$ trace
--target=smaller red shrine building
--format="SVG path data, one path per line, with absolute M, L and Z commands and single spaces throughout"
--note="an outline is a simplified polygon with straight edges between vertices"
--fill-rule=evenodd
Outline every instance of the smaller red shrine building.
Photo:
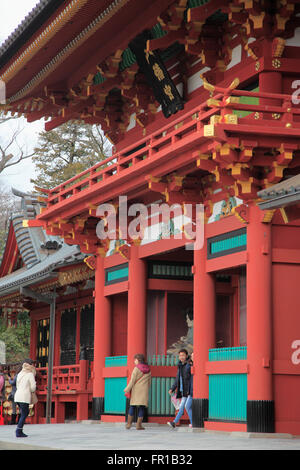
M 31 320 L 30 357 L 35 359 L 38 370 L 37 381 L 39 402 L 35 407 L 31 422 L 45 422 L 48 376 L 49 334 L 50 329 L 49 306 L 21 293 L 23 287 L 27 288 L 42 296 L 46 296 L 50 293 L 56 292 L 56 320 L 55 329 L 53 387 L 52 398 L 56 410 L 63 410 L 63 417 L 75 419 L 87 419 L 91 412 L 88 404 L 92 399 L 92 377 L 94 334 L 94 307 L 93 303 L 94 273 L 84 262 L 85 255 L 82 255 L 78 247 L 66 245 L 60 237 L 47 235 L 41 227 L 28 227 L 23 221 L 33 220 L 40 211 L 41 204 L 37 195 L 27 194 L 13 189 L 14 195 L 20 198 L 20 210 L 13 212 L 8 224 L 6 242 L 0 263 L 0 297 L 1 315 L 12 328 L 16 323 L 20 312 L 29 311 Z M 9 412 L 12 404 L 7 400 L 4 404 L 4 421 L 9 424 Z M 55 420 L 59 419 L 55 414 Z

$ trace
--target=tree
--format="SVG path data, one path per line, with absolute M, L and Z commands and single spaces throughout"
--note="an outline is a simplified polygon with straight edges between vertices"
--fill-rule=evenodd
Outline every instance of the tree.
M 37 177 L 30 181 L 39 187 L 51 189 L 66 181 L 84 170 L 89 168 L 107 157 L 110 149 L 110 145 L 97 125 L 92 126 L 75 121 L 71 121 L 50 132 L 43 131 L 39 134 L 39 138 L 37 146 L 34 150 L 35 154 L 33 158 L 37 172 Z
M 6 235 L 8 227 L 7 225 L 9 218 L 13 211 L 17 210 L 19 206 L 19 203 L 12 193 L 3 186 L 0 186 L 0 263 L 1 261 L 1 257 L 3 250 L 5 246 Z
M 13 116 L 9 114 L 5 115 L 0 112 L 0 120 L 1 136 L 7 135 L 4 137 L 0 137 L 0 175 L 5 169 L 17 164 L 23 160 L 33 157 L 33 153 L 28 153 L 24 148 L 19 145 L 18 141 L 18 137 L 22 132 L 23 128 L 21 125 L 21 120 L 17 116 Z M 18 127 L 10 126 L 13 122 L 18 124 Z
M 6 363 L 13 363 L 21 361 L 25 358 L 29 356 L 30 336 L 30 319 L 29 314 L 25 312 L 21 312 L 18 316 L 18 325 L 15 327 L 6 327 L 5 317 L 0 317 L 0 339 L 5 345 L 6 359 Z

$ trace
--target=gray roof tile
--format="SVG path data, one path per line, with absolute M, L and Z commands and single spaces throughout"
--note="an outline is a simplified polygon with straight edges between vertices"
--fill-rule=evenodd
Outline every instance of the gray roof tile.
M 263 199 L 268 199 L 279 196 L 290 194 L 292 194 L 296 192 L 300 192 L 300 174 L 295 176 L 294 176 L 287 179 L 266 189 L 262 190 L 258 193 L 258 196 Z
M 263 200 L 257 205 L 263 210 L 280 208 L 284 206 L 296 204 L 300 202 L 300 174 L 289 178 L 269 188 L 262 190 L 258 192 L 258 197 Z

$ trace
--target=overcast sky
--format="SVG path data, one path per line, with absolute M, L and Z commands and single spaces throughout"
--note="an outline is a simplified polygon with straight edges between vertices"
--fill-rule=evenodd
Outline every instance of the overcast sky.
M 7 38 L 22 21 L 25 17 L 39 2 L 39 0 L 0 0 L 0 34 L 1 42 Z
M 18 26 L 26 16 L 39 2 L 39 0 L 0 0 L 0 44 L 2 44 Z M 14 186 L 23 191 L 31 191 L 34 186 L 30 183 L 30 179 L 34 174 L 34 167 L 30 159 L 8 169 L 0 175 L 0 184 L 9 187 Z M 24 119 L 17 125 L 24 129 L 19 138 L 19 144 L 30 152 L 37 140 L 37 135 L 44 127 L 43 121 L 35 123 L 28 124 Z M 16 125 L 10 123 L 8 127 L 0 125 L 0 139 L 2 143 L 6 141 L 14 130 Z

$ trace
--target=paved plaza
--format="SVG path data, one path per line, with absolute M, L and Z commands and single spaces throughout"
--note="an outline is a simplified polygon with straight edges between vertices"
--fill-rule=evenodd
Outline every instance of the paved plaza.
M 117 458 L 114 451 L 120 451 L 120 456 L 124 450 L 150 450 L 156 452 L 167 450 L 172 450 L 174 454 L 184 450 L 300 450 L 300 436 L 296 437 L 286 434 L 265 435 L 250 433 L 231 433 L 197 430 L 193 430 L 186 427 L 181 427 L 174 430 L 165 425 L 145 424 L 145 431 L 137 431 L 134 427 L 128 431 L 124 429 L 124 424 L 113 424 L 94 422 L 54 424 L 25 425 L 24 431 L 29 437 L 20 439 L 15 438 L 15 426 L 0 426 L 0 450 L 103 450 L 111 452 L 112 457 Z

